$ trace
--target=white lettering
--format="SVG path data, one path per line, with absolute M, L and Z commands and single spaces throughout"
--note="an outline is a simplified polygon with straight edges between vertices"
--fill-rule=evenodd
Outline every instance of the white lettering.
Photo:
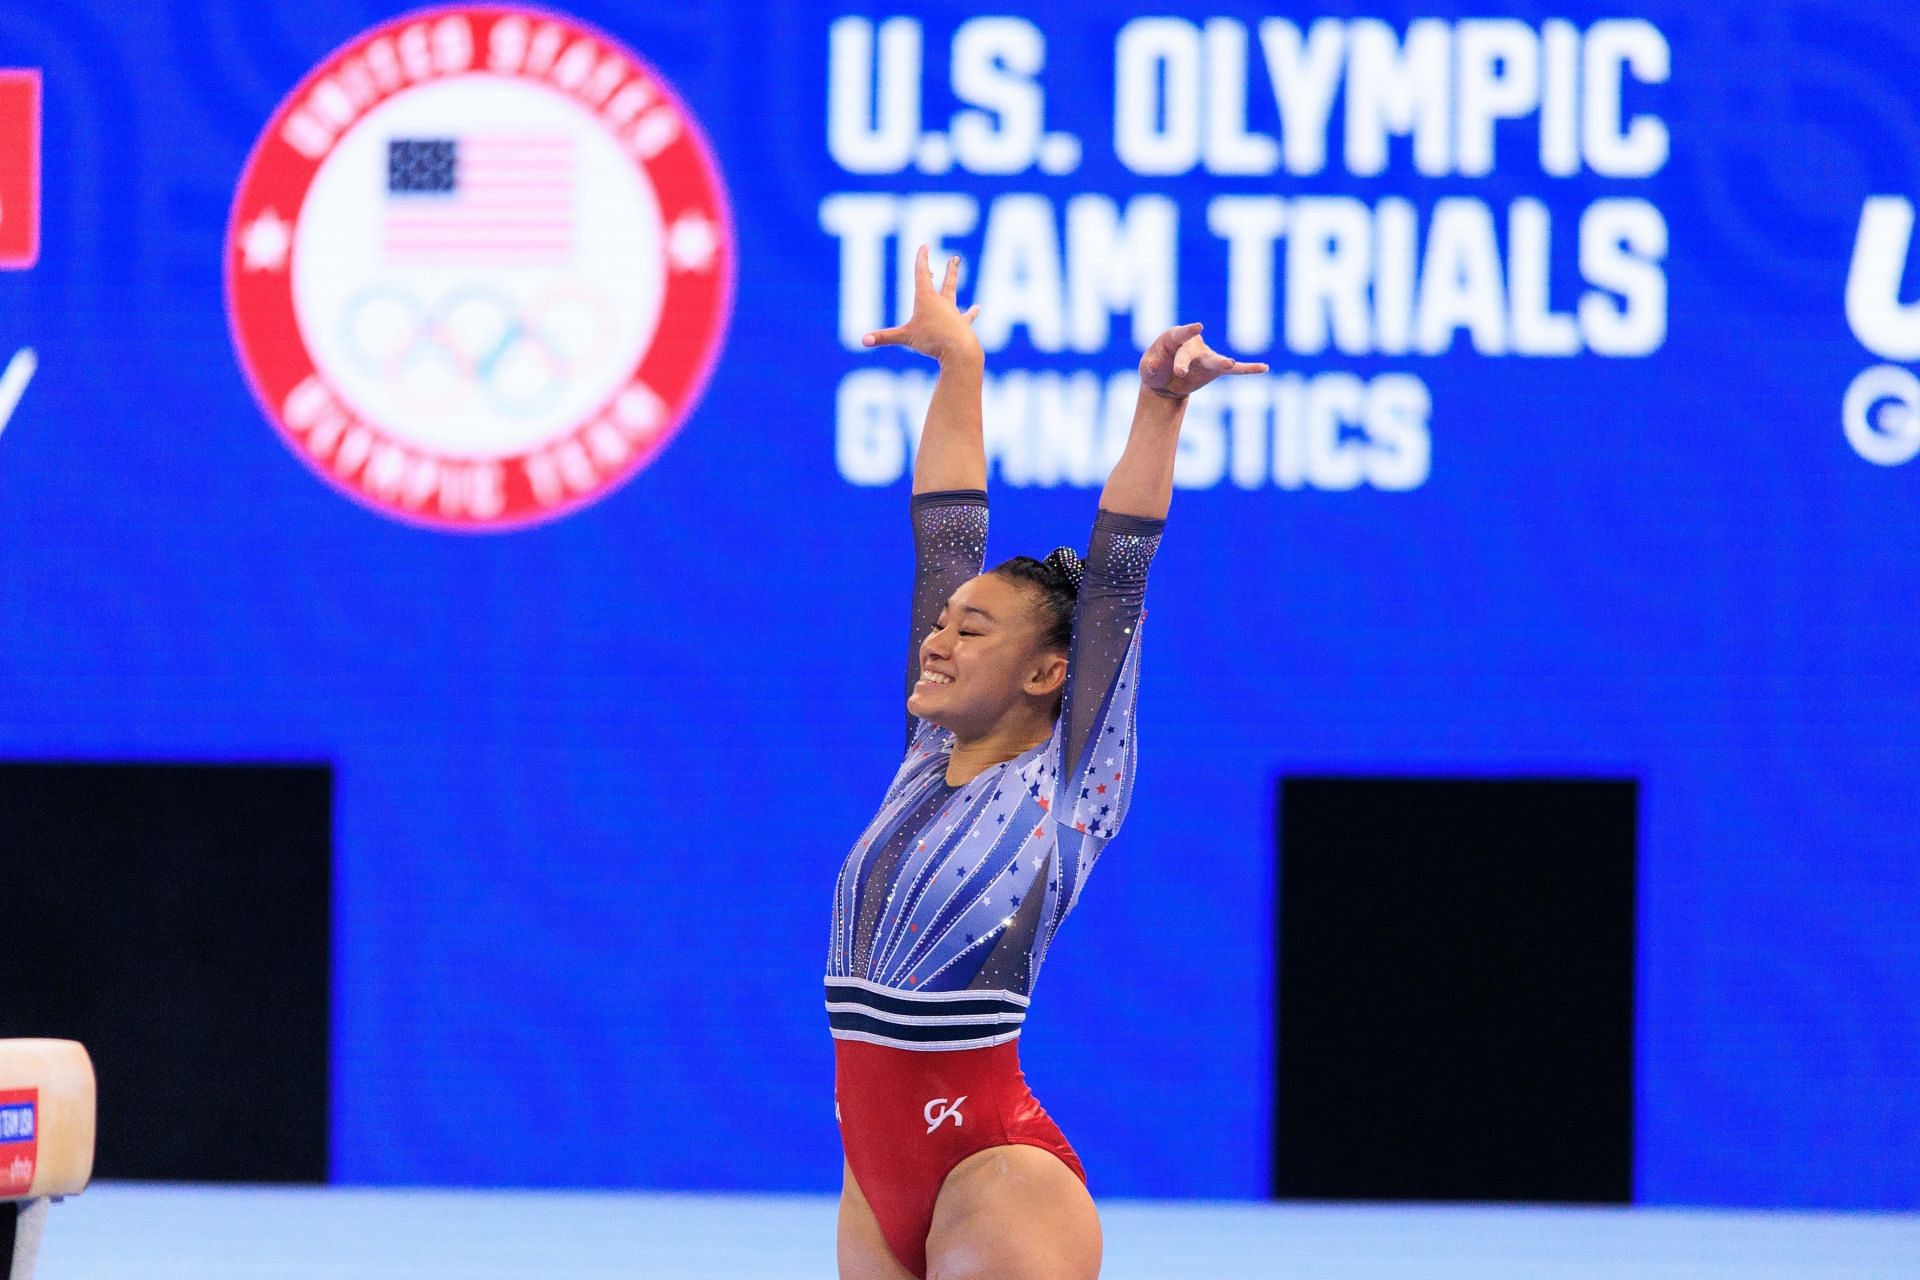
M 954 37 L 952 56 L 952 83 L 955 96 L 977 109 L 959 111 L 954 117 L 951 130 L 953 151 L 965 169 L 982 174 L 1012 174 L 1028 168 L 1034 161 L 1043 131 L 1043 98 L 1035 79 L 1045 62 L 1045 40 L 1038 28 L 1023 18 L 983 17 L 964 22 Z
M 1365 18 L 1350 25 L 1345 115 L 1345 142 L 1348 171 L 1363 176 L 1378 174 L 1388 166 L 1388 136 L 1412 134 L 1415 168 L 1425 176 L 1444 176 L 1451 166 L 1449 116 L 1449 70 L 1451 33 L 1445 21 L 1424 18 L 1409 25 L 1404 46 L 1386 23 Z
M 1364 421 L 1374 447 L 1368 455 L 1368 479 L 1375 487 L 1389 491 L 1409 491 L 1424 484 L 1431 470 L 1431 438 L 1428 424 L 1431 412 L 1431 395 L 1423 380 L 1407 374 L 1388 374 L 1375 378 L 1369 386 Z
M 38 368 L 37 356 L 33 348 L 21 348 L 14 353 L 0 377 L 0 431 L 4 431 Z
M 1230 18 L 1214 18 L 1205 24 L 1206 74 L 1204 84 L 1206 114 L 1204 152 L 1207 172 L 1217 175 L 1266 175 L 1279 168 L 1279 145 L 1270 137 L 1247 129 L 1248 41 L 1246 27 Z
M 1318 353 L 1327 346 L 1330 319 L 1334 345 L 1347 354 L 1365 353 L 1370 339 L 1368 288 L 1371 272 L 1371 220 L 1366 206 L 1351 197 L 1307 197 L 1294 200 L 1287 247 L 1286 342 L 1289 349 L 1302 354 Z
M 1229 443 L 1229 473 L 1235 486 L 1245 490 L 1260 489 L 1267 480 L 1266 440 L 1268 414 L 1274 397 L 1266 380 L 1254 377 L 1234 377 L 1222 380 L 1226 401 Z
M 1551 176 L 1570 176 L 1578 172 L 1580 164 L 1578 77 L 1581 43 L 1580 31 L 1564 20 L 1550 20 L 1542 26 L 1542 90 L 1540 112 L 1540 160 L 1543 171 Z
M 1062 276 L 1059 237 L 1051 204 L 1044 196 L 1018 194 L 998 197 L 989 209 L 976 296 L 983 310 L 974 324 L 982 345 L 989 350 L 1004 346 L 1016 326 L 1026 326 L 1030 343 L 1039 351 L 1056 352 L 1064 346 Z
M 1227 443 L 1221 401 L 1215 397 L 1196 396 L 1189 402 L 1176 447 L 1173 480 L 1174 486 L 1185 489 L 1205 489 L 1217 486 L 1226 473 Z
M 1662 32 L 1640 19 L 1615 19 L 1598 22 L 1587 32 L 1584 54 L 1584 114 L 1583 147 L 1588 168 L 1602 176 L 1626 178 L 1647 177 L 1659 171 L 1668 159 L 1670 140 L 1666 124 L 1656 116 L 1637 114 L 1622 130 L 1623 96 L 1623 69 L 1645 84 L 1664 84 L 1671 71 L 1671 50 Z
M 829 29 L 828 148 L 836 163 L 849 172 L 867 174 L 898 172 L 907 166 L 920 132 L 920 85 L 922 74 L 922 36 L 919 24 L 911 18 L 893 17 L 880 24 L 876 49 L 875 31 L 869 19 L 847 15 L 834 21 Z
M 1668 250 L 1668 228 L 1659 210 L 1645 201 L 1633 199 L 1598 200 L 1586 210 L 1581 219 L 1579 255 L 1583 278 L 1596 288 L 1583 296 L 1576 309 L 1587 348 L 1606 356 L 1645 356 L 1663 345 L 1667 326 L 1667 281 L 1662 264 Z
M 1292 374 L 1224 380 L 1221 394 L 1193 400 L 1175 457 L 1175 484 L 1184 489 L 1213 488 L 1230 481 L 1236 488 L 1351 489 L 1367 483 L 1383 491 L 1406 491 L 1426 482 L 1430 463 L 1430 395 L 1419 377 L 1387 373 L 1366 381 L 1346 373 L 1327 373 L 1308 379 Z M 984 445 L 994 482 L 1014 486 L 1095 488 L 1103 483 L 1124 448 L 1137 398 L 1138 374 L 1016 370 L 987 376 L 983 384 Z M 838 386 L 835 458 L 843 480 L 864 488 L 895 483 L 908 472 L 935 379 L 924 371 L 869 368 L 849 373 Z M 556 468 L 556 494 L 567 492 Z
M 1129 200 L 1123 215 L 1110 197 L 1085 193 L 1069 200 L 1066 212 L 1068 254 L 1066 292 L 1071 345 L 1083 353 L 1103 349 L 1109 341 L 1112 314 L 1130 310 L 1132 345 L 1144 350 L 1158 333 L 1175 324 L 1178 208 L 1167 196 L 1141 195 Z
M 1124 25 L 1116 41 L 1115 148 L 1120 161 L 1135 173 L 1146 175 L 1175 175 L 1189 172 L 1199 161 L 1201 150 L 1202 49 L 1199 34 L 1188 21 L 1170 18 L 1137 18 Z
M 1320 375 L 1307 384 L 1303 420 L 1306 473 L 1317 489 L 1339 491 L 1357 487 L 1364 478 L 1364 455 L 1358 440 L 1350 439 L 1345 427 L 1360 427 L 1364 420 L 1364 387 L 1356 376 L 1342 372 Z
M 1920 300 L 1904 303 L 1900 301 L 1916 215 L 1912 202 L 1896 196 L 1873 196 L 1864 201 L 1845 288 L 1845 311 L 1851 332 L 1864 347 L 1884 360 L 1920 361 Z
M 1509 210 L 1509 285 L 1513 348 L 1517 353 L 1530 356 L 1566 356 L 1578 353 L 1582 345 L 1578 326 L 1573 315 L 1552 311 L 1550 282 L 1551 224 L 1549 209 L 1537 200 L 1524 198 L 1515 201 Z
M 1209 231 L 1228 242 L 1228 342 L 1236 351 L 1247 354 L 1267 350 L 1273 339 L 1274 243 L 1286 226 L 1286 201 L 1272 196 L 1218 196 L 1208 206 Z
M 1526 117 L 1539 103 L 1539 53 L 1534 31 L 1524 23 L 1513 19 L 1475 19 L 1462 21 L 1457 28 L 1458 64 L 1456 163 L 1459 174 L 1481 177 L 1494 169 L 1496 122 Z
M 1896 365 L 1878 365 L 1861 372 L 1850 385 L 1842 406 L 1843 429 L 1850 444 L 1863 459 L 1881 466 L 1901 465 L 1920 455 L 1920 378 Z
M 884 281 L 886 244 L 899 219 L 895 198 L 885 194 L 843 193 L 828 196 L 819 206 L 822 229 L 837 237 L 840 245 L 838 335 L 843 347 L 859 350 L 863 334 L 885 325 Z
M 900 426 L 895 394 L 896 375 L 881 369 L 861 369 L 848 374 L 839 384 L 836 401 L 835 461 L 841 477 L 851 483 L 863 486 L 880 486 L 895 482 L 905 472 L 907 447 Z
M 1263 19 L 1259 31 L 1264 59 L 1277 101 L 1281 122 L 1281 140 L 1287 172 L 1297 175 L 1318 174 L 1326 165 L 1326 128 L 1340 79 L 1344 49 L 1344 28 L 1338 20 L 1324 17 L 1313 22 L 1303 42 L 1298 26 L 1284 18 Z
M 1382 200 L 1374 212 L 1375 266 L 1373 293 L 1376 349 L 1387 354 L 1403 354 L 1410 350 L 1414 325 L 1418 222 L 1415 207 L 1406 199 L 1391 197 Z
M 1506 352 L 1505 299 L 1499 251 L 1491 215 L 1483 201 L 1448 197 L 1435 203 L 1421 274 L 1416 344 L 1424 354 L 1442 354 L 1452 346 L 1456 329 L 1467 327 L 1475 349 L 1484 355 L 1498 355 Z

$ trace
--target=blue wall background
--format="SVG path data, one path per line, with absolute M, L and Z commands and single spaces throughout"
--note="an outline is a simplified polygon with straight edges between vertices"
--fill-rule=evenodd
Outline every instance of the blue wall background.
M 329 760 L 338 776 L 333 1174 L 339 1182 L 827 1189 L 839 1176 L 819 978 L 830 878 L 894 764 L 906 574 L 905 484 L 852 486 L 835 467 L 835 389 L 855 369 L 906 365 L 846 350 L 835 335 L 841 262 L 819 204 L 842 191 L 1170 195 L 1182 219 L 1179 315 L 1225 336 L 1224 250 L 1204 233 L 1207 200 L 1222 192 L 1545 201 L 1560 227 L 1610 195 L 1650 201 L 1669 225 L 1667 338 L 1645 359 L 1416 356 L 1271 353 L 1278 371 L 1414 372 L 1433 394 L 1431 475 L 1411 493 L 1214 486 L 1180 493 L 1152 585 L 1139 801 L 1042 978 L 1024 1052 L 1029 1075 L 1109 1195 L 1260 1196 L 1267 1181 L 1274 780 L 1286 771 L 1634 776 L 1643 794 L 1635 1196 L 1645 1203 L 1913 1209 L 1920 1156 L 1920 709 L 1920 464 L 1874 466 L 1848 445 L 1839 408 L 1851 379 L 1880 360 L 1850 333 L 1842 300 L 1863 200 L 1920 194 L 1920 31 L 1903 3 L 1486 7 L 1459 15 L 1647 19 L 1671 44 L 1672 77 L 1628 95 L 1670 128 L 1671 159 L 1645 179 L 1542 176 L 1526 122 L 1501 127 L 1501 165 L 1487 178 L 1418 176 L 1402 140 L 1379 177 L 1138 177 L 1110 149 L 1117 6 L 1059 2 L 1045 14 L 1049 121 L 1082 137 L 1086 158 L 1070 176 L 847 175 L 826 151 L 828 26 L 845 11 L 922 20 L 934 112 L 960 7 L 573 4 L 663 72 L 704 127 L 731 189 L 741 275 L 728 343 L 707 393 L 670 448 L 621 490 L 565 520 L 518 533 L 465 538 L 397 524 L 339 496 L 294 460 L 247 392 L 227 331 L 221 284 L 227 210 L 244 158 L 274 106 L 329 52 L 398 9 L 213 0 L 137 11 L 109 3 L 15 6 L 0 16 L 0 64 L 44 69 L 46 197 L 39 264 L 0 276 L 0 359 L 31 345 L 40 367 L 0 437 L 0 756 L 32 759 Z M 1095 505 L 1089 489 L 999 486 L 991 556 L 1080 540 Z M 1045 355 L 1017 331 L 993 368 L 1126 370 L 1139 355 L 1121 322 L 1104 353 Z M 1331 4 L 1322 12 L 1405 23 L 1437 7 Z M 1574 246 L 1555 241 L 1556 306 L 1573 305 Z M 1273 131 L 1274 105 L 1255 57 L 1249 126 Z M 1222 2 L 1203 14 L 1257 21 L 1261 9 Z

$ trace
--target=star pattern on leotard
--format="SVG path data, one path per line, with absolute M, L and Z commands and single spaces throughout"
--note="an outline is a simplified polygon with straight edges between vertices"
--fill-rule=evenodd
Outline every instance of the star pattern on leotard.
M 1108 612 L 1077 616 L 1067 701 L 1050 740 L 986 772 L 980 785 L 951 788 L 945 782 L 954 744 L 952 732 L 909 716 L 910 743 L 882 811 L 850 855 L 836 896 L 832 973 L 894 987 L 946 992 L 1003 990 L 1024 996 L 1080 884 L 1127 804 L 1140 594 L 1157 536 L 1139 523 L 1102 514 L 1088 558 L 1089 573 L 1104 573 L 1103 588 L 1082 601 L 1114 602 Z M 985 510 L 962 495 L 938 495 L 930 505 L 915 501 L 916 570 L 937 576 L 914 584 L 917 619 L 984 564 Z M 1043 883 L 1048 907 L 1015 925 L 1021 906 Z

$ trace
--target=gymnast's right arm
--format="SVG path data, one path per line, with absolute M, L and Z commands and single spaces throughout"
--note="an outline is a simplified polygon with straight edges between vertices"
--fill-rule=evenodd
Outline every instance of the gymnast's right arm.
M 986 467 L 982 430 L 981 402 L 984 356 L 970 323 L 978 307 L 962 312 L 957 308 L 958 259 L 949 259 L 941 286 L 934 288 L 928 266 L 928 251 L 923 245 L 916 258 L 914 307 L 908 323 L 865 335 L 865 346 L 903 345 L 937 360 L 940 367 L 919 444 L 914 469 L 912 511 L 916 555 L 905 691 L 910 695 L 918 677 L 920 641 L 933 626 L 948 597 L 962 583 L 982 571 L 987 523 Z M 907 728 L 909 741 L 917 725 L 910 715 Z

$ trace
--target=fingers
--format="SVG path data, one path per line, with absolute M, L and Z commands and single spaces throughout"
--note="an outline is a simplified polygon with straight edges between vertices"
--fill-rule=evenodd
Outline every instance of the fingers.
M 1198 335 L 1199 324 L 1180 326 L 1169 333 L 1175 334 L 1185 331 L 1189 334 L 1175 351 L 1173 359 L 1173 372 L 1176 377 L 1185 378 L 1196 364 L 1207 369 L 1206 357 L 1214 355 Z
M 863 336 L 862 343 L 867 347 L 905 344 L 908 340 L 908 326 L 901 325 L 870 332 Z
M 1195 333 L 1179 345 L 1172 358 L 1172 376 L 1179 380 L 1199 379 L 1198 386 L 1221 376 L 1268 373 L 1269 367 L 1265 362 L 1242 362 L 1213 350 Z M 1149 352 L 1148 363 L 1157 364 L 1158 360 Z M 1183 329 L 1196 330 L 1198 326 L 1182 326 Z
M 944 277 L 939 288 L 940 294 L 950 301 L 956 299 L 960 261 L 957 255 L 948 257 Z M 923 246 L 923 256 L 925 251 Z
M 1147 349 L 1147 354 L 1162 358 L 1169 356 L 1176 351 L 1199 331 L 1201 326 L 1195 323 L 1175 327 L 1164 331 L 1154 339 Z
M 969 307 L 962 315 L 962 319 L 967 323 L 971 325 L 980 311 L 980 305 L 976 303 Z
M 930 282 L 929 249 L 927 245 L 921 244 L 916 251 L 914 271 L 915 294 L 925 291 Z

